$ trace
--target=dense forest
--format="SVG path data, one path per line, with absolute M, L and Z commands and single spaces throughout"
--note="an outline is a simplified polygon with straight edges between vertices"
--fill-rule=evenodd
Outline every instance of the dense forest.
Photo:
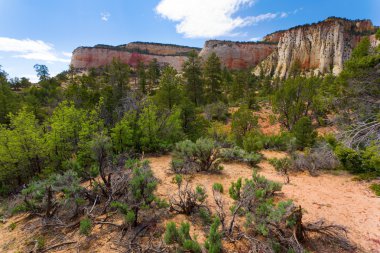
M 145 66 L 141 61 L 135 69 L 115 59 L 109 66 L 79 74 L 72 68 L 51 78 L 45 65 L 34 65 L 40 82 L 33 84 L 26 78 L 8 79 L 8 74 L 0 69 L 0 190 L 1 200 L 0 219 L 24 212 L 39 218 L 45 229 L 77 230 L 82 236 L 90 236 L 93 226 L 102 224 L 120 232 L 120 245 L 130 252 L 222 252 L 226 241 L 245 244 L 253 252 L 305 252 L 311 248 L 309 241 L 316 236 L 348 251 L 354 247 L 345 236 L 345 228 L 335 224 L 302 222 L 302 208 L 290 200 L 277 200 L 282 185 L 271 181 L 260 175 L 254 167 L 264 158 L 259 151 L 266 150 L 286 151 L 289 157 L 268 160 L 284 178 L 285 185 L 290 182 L 289 174 L 305 170 L 315 177 L 324 170 L 345 170 L 355 175 L 358 180 L 372 180 L 380 177 L 380 48 L 371 48 L 369 39 L 365 38 L 356 46 L 341 75 L 316 76 L 305 74 L 299 64 L 294 65 L 287 79 L 253 75 L 250 69 L 234 71 L 223 68 L 217 56 L 213 53 L 206 59 L 200 59 L 195 51 L 191 52 L 180 73 L 170 66 L 161 66 L 154 60 Z M 204 173 L 212 175 L 222 172 L 225 162 L 243 162 L 254 168 L 252 178 L 240 178 L 227 189 L 220 182 L 212 185 L 213 206 L 206 201 L 207 193 L 203 185 L 189 185 L 189 176 Z M 155 192 L 159 183 L 145 157 L 171 154 L 169 183 L 174 185 L 174 196 L 169 199 L 160 198 Z M 259 126 L 259 118 L 255 113 L 263 108 L 271 108 L 270 123 L 281 125 L 281 132 L 274 134 L 264 133 Z M 156 229 L 169 212 L 191 216 L 194 222 L 168 222 L 164 228 Z M 195 223 L 207 232 L 203 243 L 189 233 Z M 118 214 L 124 221 L 120 224 L 97 220 L 98 215 Z M 333 125 L 338 131 L 320 135 L 317 129 Z M 46 248 L 45 241 L 39 237 L 34 246 L 43 253 Z M 380 184 L 374 182 L 370 189 L 380 196 Z M 376 37 L 380 39 L 380 29 Z

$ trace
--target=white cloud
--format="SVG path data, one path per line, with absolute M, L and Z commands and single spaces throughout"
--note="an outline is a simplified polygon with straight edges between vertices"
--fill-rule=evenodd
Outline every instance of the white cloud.
M 234 14 L 241 8 L 246 5 L 251 6 L 257 1 L 255 0 L 173 0 L 161 0 L 159 4 L 156 6 L 155 11 L 161 16 L 177 23 L 176 28 L 177 32 L 182 34 L 186 37 L 194 38 L 199 37 L 206 37 L 206 38 L 222 36 L 230 36 L 234 34 L 233 32 L 235 29 L 251 25 L 278 17 L 282 13 L 269 13 L 256 16 L 240 17 L 233 17 Z
M 280 15 L 280 18 L 283 18 L 288 17 L 288 13 L 284 12 L 283 11 Z
M 70 59 L 66 58 L 59 57 L 55 51 L 53 45 L 40 40 L 23 39 L 23 40 L 5 37 L 0 37 L 0 51 L 5 52 L 18 53 L 12 57 L 22 58 L 32 60 L 39 60 L 49 62 L 70 62 Z
M 106 23 L 108 21 L 111 15 L 109 12 L 103 12 L 99 15 L 101 16 L 101 20 L 105 21 Z

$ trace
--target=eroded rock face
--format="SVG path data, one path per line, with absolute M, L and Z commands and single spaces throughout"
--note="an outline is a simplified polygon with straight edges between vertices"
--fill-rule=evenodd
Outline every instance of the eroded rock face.
M 202 50 L 199 55 L 205 60 L 213 51 L 220 58 L 222 65 L 230 69 L 244 69 L 256 66 L 263 60 L 271 54 L 276 48 L 276 44 L 268 42 L 235 42 L 225 41 L 211 40 L 206 42 Z
M 205 60 L 213 51 L 220 59 L 222 64 L 229 69 L 245 69 L 255 67 L 254 74 L 273 75 L 277 77 L 287 77 L 294 65 L 298 65 L 303 73 L 325 74 L 329 73 L 338 74 L 342 71 L 344 63 L 351 55 L 353 49 L 362 38 L 369 35 L 372 47 L 379 45 L 379 41 L 373 35 L 377 29 L 370 20 L 358 20 L 354 21 L 340 18 L 329 18 L 324 21 L 315 24 L 299 26 L 286 30 L 275 32 L 265 36 L 262 42 L 238 42 L 211 40 L 206 42 L 202 50 L 198 48 L 155 43 L 133 42 L 125 45 L 115 46 L 99 45 L 92 47 L 80 47 L 74 50 L 71 63 L 75 69 L 86 69 L 102 67 L 111 63 L 114 58 L 135 67 L 140 60 L 147 64 L 155 57 L 160 65 L 170 65 L 180 71 L 189 53 L 193 49 Z
M 164 65 L 168 64 L 179 70 L 180 70 L 187 57 L 186 55 L 192 50 L 200 51 L 200 48 L 195 48 L 182 46 L 152 43 L 133 42 L 125 45 L 117 46 L 98 45 L 93 47 L 80 47 L 74 50 L 71 61 L 72 66 L 76 69 L 86 69 L 102 67 L 110 64 L 114 58 L 118 59 L 122 62 L 135 67 L 140 60 L 146 64 L 156 58 L 160 65 Z
M 293 65 L 298 65 L 304 73 L 324 74 L 329 73 L 338 74 L 342 71 L 344 63 L 351 55 L 353 49 L 363 36 L 369 35 L 375 32 L 376 29 L 369 20 L 354 21 L 336 18 L 331 18 L 316 24 L 301 26 L 267 36 L 268 41 L 274 41 L 279 38 L 278 48 L 271 55 L 255 68 L 254 73 L 258 75 L 262 73 L 279 77 L 287 77 Z

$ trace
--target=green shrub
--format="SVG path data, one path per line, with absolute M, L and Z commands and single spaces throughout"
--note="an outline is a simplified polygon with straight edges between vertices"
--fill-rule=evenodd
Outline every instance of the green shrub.
M 167 206 L 166 202 L 161 200 L 155 196 L 154 192 L 157 186 L 157 180 L 154 176 L 149 164 L 149 161 L 145 160 L 142 161 L 138 160 L 132 160 L 125 163 L 127 169 L 131 171 L 128 180 L 125 185 L 124 195 L 123 198 L 119 198 L 119 201 L 115 201 L 111 202 L 111 207 L 116 208 L 124 215 L 125 224 L 135 227 L 138 225 L 139 216 L 141 210 L 150 208 L 153 202 L 156 202 L 155 208 L 161 208 Z
M 362 156 L 363 166 L 365 170 L 369 172 L 372 171 L 376 172 L 379 176 L 380 174 L 380 145 L 371 145 L 367 147 L 362 152 Z
M 355 174 L 364 173 L 368 173 L 378 175 L 380 175 L 380 145 L 371 145 L 362 150 L 355 150 L 344 146 L 341 144 L 336 147 L 334 151 L 336 155 L 339 159 L 345 169 Z
M 190 185 L 188 181 L 184 181 L 181 175 L 176 175 L 172 182 L 176 184 L 178 188 L 176 197 L 172 197 L 170 200 L 171 209 L 177 212 L 182 214 L 189 215 L 200 209 L 204 206 L 203 204 L 207 197 L 206 191 L 204 185 L 197 185 L 194 190 Z
M 193 240 L 185 240 L 183 244 L 183 249 L 188 252 L 197 253 L 201 253 L 202 251 L 202 249 L 200 245 L 197 241 Z
M 204 225 L 208 225 L 212 223 L 212 216 L 208 209 L 204 208 L 200 208 L 199 211 L 199 215 L 202 221 L 202 222 Z
M 244 137 L 243 138 L 243 148 L 248 152 L 256 152 L 262 150 L 264 147 L 264 143 L 263 139 L 264 139 L 258 131 L 251 131 L 247 133 L 246 133 Z
M 360 153 L 350 148 L 340 145 L 336 147 L 335 152 L 335 153 L 339 159 L 342 164 L 344 168 L 352 173 L 361 173 L 365 172 L 364 168 L 362 166 L 363 162 Z
M 40 250 L 44 248 L 45 246 L 45 238 L 42 236 L 38 236 L 35 240 L 37 245 L 37 249 Z
M 236 182 L 232 182 L 229 190 L 229 194 L 232 199 L 236 201 L 243 201 L 245 205 L 240 208 L 250 211 L 256 207 L 258 203 L 260 203 L 268 199 L 273 197 L 276 192 L 281 191 L 282 187 L 280 183 L 274 182 L 267 179 L 263 176 L 261 176 L 255 172 L 254 172 L 251 179 L 245 179 L 243 184 L 241 177 Z
M 11 209 L 11 215 L 14 215 L 19 213 L 28 211 L 29 210 L 27 205 L 24 203 L 20 203 L 22 204 L 17 205 Z
M 338 144 L 338 142 L 336 138 L 333 134 L 329 133 L 331 134 L 327 134 L 323 136 L 323 138 L 334 150 Z
M 80 198 L 79 193 L 83 189 L 80 185 L 80 180 L 76 173 L 72 171 L 67 171 L 63 174 L 54 174 L 50 175 L 47 179 L 33 182 L 26 188 L 22 190 L 22 194 L 24 197 L 24 201 L 27 210 L 32 210 L 40 213 L 47 218 L 51 218 L 58 213 L 56 212 L 58 208 L 62 209 L 63 207 L 78 204 L 77 200 Z M 65 198 L 65 203 L 68 204 L 64 206 L 62 200 L 61 202 L 58 198 L 59 193 L 60 195 Z
M 192 239 L 189 232 L 190 232 L 190 224 L 186 222 L 182 222 L 180 225 L 179 229 L 177 229 L 176 223 L 172 222 L 168 222 L 166 228 L 164 235 L 164 239 L 165 243 L 169 245 L 174 244 L 178 244 L 180 247 L 182 253 L 182 250 L 194 253 L 200 253 L 202 252 L 201 247 L 197 241 Z
M 312 125 L 312 123 L 309 117 L 303 117 L 297 121 L 292 130 L 292 132 L 294 135 L 296 139 L 296 143 L 297 147 L 298 148 L 302 150 L 306 147 L 310 147 L 313 146 L 316 141 L 317 133 L 314 129 Z
M 181 173 L 207 171 L 218 171 L 222 170 L 222 166 L 220 166 L 221 159 L 220 158 L 220 148 L 216 144 L 214 140 L 206 138 L 199 138 L 195 143 L 191 141 L 187 140 L 177 143 L 173 152 L 173 158 L 171 162 L 171 169 L 176 173 Z
M 222 123 L 218 122 L 212 122 L 209 127 L 207 132 L 208 136 L 209 137 L 215 141 L 215 142 L 221 146 L 227 146 L 229 143 L 230 142 L 228 136 L 229 138 L 229 130 L 227 126 Z
M 211 120 L 226 121 L 228 118 L 229 114 L 228 110 L 228 106 L 222 102 L 219 101 L 214 103 L 206 105 L 205 108 L 205 113 L 206 119 Z
M 375 184 L 371 184 L 370 188 L 376 195 L 380 197 L 380 184 L 373 183 Z
M 173 222 L 168 222 L 166 226 L 166 228 L 164 236 L 164 240 L 166 244 L 171 244 L 175 243 L 179 241 L 179 234 L 175 223 Z
M 356 176 L 353 180 L 358 181 L 370 181 L 375 179 L 379 177 L 378 173 L 374 172 L 368 172 L 364 173 L 361 173 Z
M 262 157 L 262 155 L 257 153 L 252 152 L 250 153 L 236 146 L 232 148 L 227 148 L 221 149 L 220 155 L 224 161 L 232 161 L 243 162 L 248 164 L 251 166 L 255 166 L 261 161 Z
M 213 190 L 218 192 L 223 193 L 223 185 L 219 183 L 214 183 L 212 189 L 213 187 Z
M 289 171 L 291 170 L 292 166 L 292 160 L 286 157 L 285 158 L 279 159 L 275 158 L 271 159 L 269 159 L 269 163 L 273 166 L 274 166 L 275 170 L 283 175 L 286 179 L 286 183 L 288 183 L 290 182 L 289 175 Z
M 80 234 L 88 236 L 91 232 L 92 228 L 92 223 L 90 219 L 89 218 L 85 218 L 80 221 L 80 229 L 79 227 Z
M 290 170 L 292 166 L 292 162 L 291 159 L 286 157 L 287 158 L 276 159 L 278 158 L 269 159 L 269 163 L 274 167 L 276 171 L 281 172 L 288 170 Z
M 248 152 L 258 151 L 264 149 L 278 150 L 285 151 L 294 151 L 296 144 L 296 140 L 291 133 L 286 132 L 282 132 L 277 135 L 266 135 L 256 130 L 250 131 L 243 137 L 243 148 Z
M 11 223 L 8 227 L 9 230 L 12 231 L 17 227 L 17 224 L 15 223 Z
M 261 137 L 263 140 L 265 150 L 266 149 L 278 150 L 283 151 L 294 151 L 296 147 L 296 139 L 291 133 L 287 132 L 281 132 L 280 134 L 276 135 L 262 135 Z
M 240 107 L 238 111 L 233 114 L 232 118 L 231 127 L 231 131 L 236 144 L 236 145 L 241 146 L 243 145 L 243 137 L 250 131 L 258 127 L 258 117 L 253 115 L 253 112 L 243 105 L 242 107 Z
M 222 252 L 222 244 L 221 239 L 222 241 L 222 235 L 218 230 L 219 227 L 221 223 L 219 219 L 220 218 L 215 218 L 213 223 L 210 228 L 210 231 L 205 242 L 205 247 L 208 251 L 210 253 L 218 253 Z

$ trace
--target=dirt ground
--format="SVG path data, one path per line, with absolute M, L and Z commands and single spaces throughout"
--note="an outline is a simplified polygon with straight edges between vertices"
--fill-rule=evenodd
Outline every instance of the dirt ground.
M 290 184 L 283 185 L 283 199 L 293 199 L 297 204 L 302 206 L 306 211 L 304 215 L 305 221 L 314 221 L 323 219 L 330 223 L 339 224 L 348 228 L 349 232 L 348 236 L 355 244 L 365 252 L 380 252 L 380 198 L 377 198 L 369 189 L 368 183 L 353 181 L 353 177 L 347 174 L 341 173 L 338 175 L 324 173 L 316 177 L 312 177 L 307 173 L 302 173 L 290 176 Z M 221 174 L 214 175 L 206 174 L 199 174 L 195 176 L 190 176 L 190 182 L 194 185 L 201 184 L 205 186 L 209 196 L 208 201 L 212 208 L 214 204 L 210 196 L 212 196 L 212 185 L 216 182 L 223 184 L 224 189 L 228 189 L 232 181 L 236 181 L 240 177 L 246 178 L 252 176 L 252 169 L 248 166 L 244 164 L 234 163 L 224 164 L 224 169 Z M 157 192 L 160 197 L 167 198 L 175 192 L 175 187 L 171 182 L 171 177 L 168 170 L 171 156 L 155 157 L 150 159 L 155 176 L 161 180 Z M 274 169 L 266 160 L 259 164 L 259 173 L 263 175 L 269 179 L 283 183 L 284 179 Z M 281 158 L 287 154 L 281 152 L 267 151 L 263 151 L 265 158 Z M 203 236 L 202 231 L 195 231 L 194 232 L 199 235 L 200 240 Z M 229 197 L 225 196 L 227 206 Z M 183 220 L 184 216 L 177 219 Z
M 314 178 L 305 172 L 290 176 L 290 184 L 283 185 L 283 198 L 292 199 L 306 210 L 304 217 L 306 221 L 315 221 L 322 218 L 328 222 L 343 225 L 349 229 L 348 237 L 364 252 L 380 252 L 380 198 L 375 197 L 373 193 L 369 191 L 368 183 L 353 181 L 352 176 L 342 173 L 336 175 L 324 173 Z M 19 250 L 26 244 L 34 244 L 36 239 L 33 234 L 41 225 L 36 219 L 28 220 L 25 215 L 18 215 L 11 218 L 4 223 L 0 223 L 0 252 L 24 252 Z M 120 233 L 108 227 L 96 225 L 90 237 L 80 236 L 77 231 L 66 235 L 56 235 L 57 239 L 62 236 L 66 237 L 65 241 L 77 241 L 77 243 L 69 245 L 63 250 L 53 252 L 91 252 L 106 253 L 120 252 L 114 248 L 113 242 Z M 247 178 L 252 175 L 253 169 L 244 164 L 236 163 L 223 164 L 224 170 L 219 174 L 199 174 L 186 176 L 192 185 L 204 184 L 209 196 L 207 202 L 211 208 L 215 207 L 212 198 L 212 185 L 216 182 L 223 184 L 225 190 L 224 199 L 227 207 L 232 203 L 228 195 L 228 189 L 232 181 L 236 181 L 239 177 Z M 171 182 L 173 175 L 169 172 L 170 156 L 148 157 L 155 176 L 160 180 L 157 191 L 159 197 L 167 199 L 175 193 L 176 187 Z M 272 180 L 284 183 L 283 177 L 277 173 L 269 163 L 264 160 L 259 165 L 259 173 Z M 198 241 L 203 242 L 205 238 L 205 232 L 199 227 L 191 225 L 191 235 L 197 235 Z M 183 215 L 172 215 L 169 219 L 163 222 L 174 221 L 178 223 L 184 221 L 191 222 L 190 218 Z M 284 152 L 263 151 L 265 158 L 280 158 L 286 156 Z M 227 252 L 243 252 L 236 248 L 232 248 Z M 12 231 L 9 227 L 12 223 L 17 225 Z M 49 241 L 48 245 L 53 245 L 55 241 Z

